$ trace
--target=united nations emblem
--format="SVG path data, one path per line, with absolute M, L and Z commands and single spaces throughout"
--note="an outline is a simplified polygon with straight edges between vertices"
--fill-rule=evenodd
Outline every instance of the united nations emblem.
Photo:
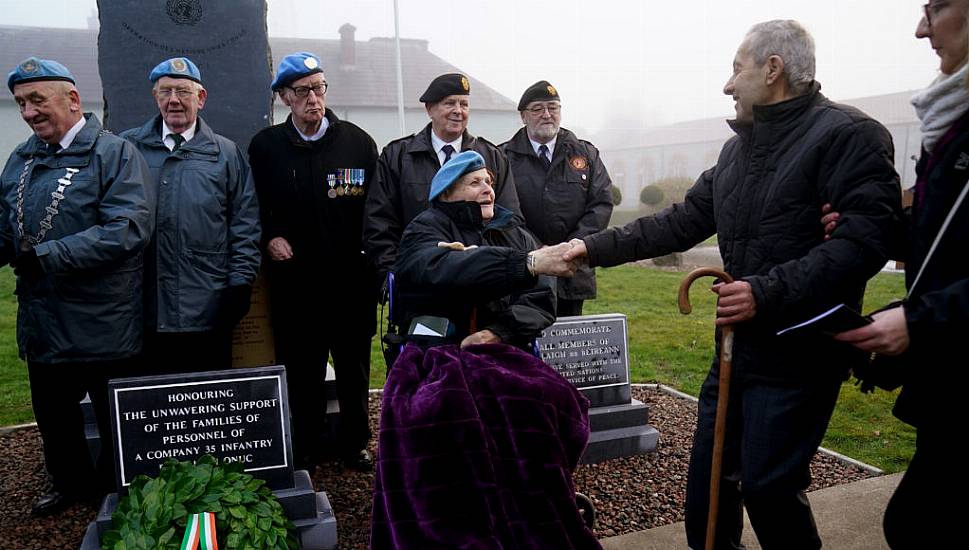
M 38 65 L 33 59 L 29 59 L 20 64 L 20 71 L 26 74 L 30 74 L 34 73 L 38 71 Z
M 468 78 L 462 75 L 461 79 L 461 83 L 463 88 L 466 92 L 470 91 L 470 84 Z
M 558 96 L 557 91 L 554 86 L 548 84 L 547 89 L 548 93 L 552 96 Z
M 317 68 L 318 67 L 318 63 L 315 58 L 309 57 L 307 57 L 303 62 L 304 66 L 308 69 L 312 70 Z
M 569 159 L 570 165 L 576 170 L 585 170 L 588 166 L 588 162 L 586 157 L 582 156 L 574 156 Z
M 199 22 L 202 16 L 202 11 L 201 0 L 167 0 L 166 9 L 168 15 L 175 24 L 182 25 L 194 25 Z
M 172 70 L 179 73 L 183 73 L 187 71 L 187 65 L 184 60 L 180 58 L 176 58 L 171 61 L 171 66 Z

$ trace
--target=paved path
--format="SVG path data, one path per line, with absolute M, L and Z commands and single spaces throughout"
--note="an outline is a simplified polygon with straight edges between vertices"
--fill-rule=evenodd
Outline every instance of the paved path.
M 903 474 L 894 474 L 872 478 L 819 490 L 808 494 L 825 550 L 888 550 L 882 531 L 882 515 L 889 499 Z M 601 540 L 604 550 L 674 550 L 687 549 L 684 526 L 682 522 L 647 530 Z M 761 550 L 745 515 L 745 524 L 743 541 L 748 550 Z

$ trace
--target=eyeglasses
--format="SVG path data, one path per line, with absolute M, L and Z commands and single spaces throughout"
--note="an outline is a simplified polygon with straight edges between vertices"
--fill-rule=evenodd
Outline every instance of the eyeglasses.
M 325 81 L 320 84 L 313 86 L 305 86 L 289 87 L 297 97 L 302 99 L 307 97 L 311 91 L 318 97 L 321 97 L 327 92 L 328 85 Z
M 561 112 L 561 104 L 554 104 L 552 105 L 545 105 L 537 106 L 526 109 L 530 113 L 537 116 L 540 116 L 547 110 L 550 115 L 555 115 Z
M 163 88 L 155 91 L 155 94 L 160 98 L 165 99 L 169 98 L 173 95 L 177 96 L 181 101 L 189 98 L 195 94 L 194 90 L 182 88 L 174 89 L 176 88 Z
M 937 17 L 942 10 L 951 3 L 948 1 L 944 0 L 934 3 L 930 2 L 922 6 L 924 16 L 929 27 L 932 26 L 933 17 Z

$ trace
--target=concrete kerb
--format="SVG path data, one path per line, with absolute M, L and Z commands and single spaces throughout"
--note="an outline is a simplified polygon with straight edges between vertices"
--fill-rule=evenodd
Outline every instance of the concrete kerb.
M 818 451 L 833 458 L 841 463 L 856 467 L 866 471 L 876 476 L 884 475 L 884 471 L 878 468 L 824 447 L 819 447 Z M 671 396 L 697 403 L 698 399 L 691 395 L 682 392 L 671 387 L 660 384 L 637 384 L 635 383 L 630 386 L 657 390 L 661 391 Z

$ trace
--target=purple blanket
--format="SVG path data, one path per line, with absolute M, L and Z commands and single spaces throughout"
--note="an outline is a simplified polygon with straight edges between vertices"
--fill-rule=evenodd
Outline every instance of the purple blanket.
M 371 527 L 371 548 L 398 548 L 426 550 L 440 548 L 484 549 L 601 548 L 591 531 L 583 525 L 575 504 L 572 474 L 589 438 L 588 401 L 573 386 L 540 360 L 516 348 L 501 344 L 472 346 L 461 351 L 457 346 L 433 347 L 425 352 L 413 345 L 407 345 L 389 373 L 383 397 Z

